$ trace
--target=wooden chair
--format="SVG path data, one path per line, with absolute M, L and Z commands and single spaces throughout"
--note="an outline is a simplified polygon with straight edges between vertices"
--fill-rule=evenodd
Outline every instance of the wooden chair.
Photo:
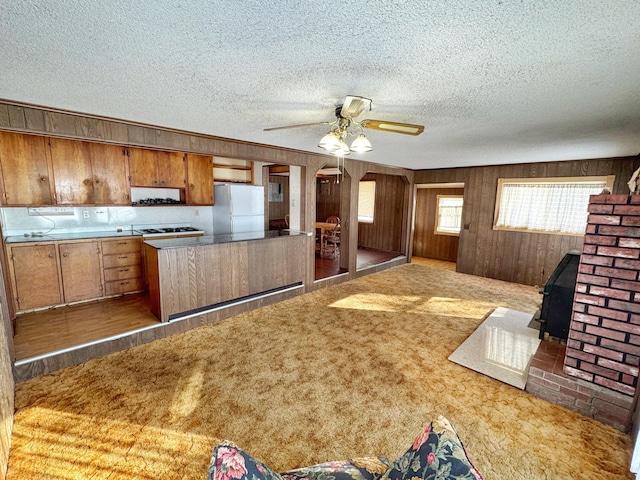
M 332 230 L 326 230 L 322 242 L 323 248 L 321 252 L 321 256 L 325 258 L 331 257 L 335 259 L 339 255 L 340 237 L 340 225 L 336 224 L 335 228 Z
M 328 218 L 324 221 L 327 223 L 331 223 L 335 224 L 340 225 L 340 218 L 337 216 L 334 215 L 327 217 Z
M 287 228 L 289 228 L 290 216 L 289 214 L 285 214 L 284 219 L 285 223 Z

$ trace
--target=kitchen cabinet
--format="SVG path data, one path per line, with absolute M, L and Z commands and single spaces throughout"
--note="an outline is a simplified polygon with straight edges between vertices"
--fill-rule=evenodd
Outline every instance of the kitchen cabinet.
M 16 311 L 21 311 L 54 305 L 62 303 L 61 280 L 59 274 L 57 247 L 54 242 L 41 244 L 17 245 L 11 245 L 7 246 L 9 262 L 9 267 Z
M 128 148 L 130 176 L 130 184 L 134 187 L 152 187 L 175 188 L 185 189 L 186 180 L 186 156 L 184 153 L 159 151 L 136 148 Z
M 22 243 L 8 244 L 6 248 L 9 261 L 9 274 L 13 291 L 16 312 L 20 312 L 137 291 L 144 291 L 144 285 L 141 256 L 141 237 L 126 237 L 122 238 L 57 241 L 37 243 Z
M 144 290 L 144 277 L 142 269 L 141 237 L 130 237 L 130 238 L 102 240 L 103 273 L 105 282 L 105 295 L 109 296 Z
M 92 241 L 73 243 L 59 243 L 60 266 L 63 288 L 64 303 L 74 302 L 102 297 L 103 293 L 101 277 L 99 242 Z
M 51 180 L 52 176 L 51 166 L 49 160 L 49 150 L 45 137 L 5 132 L 0 132 L 0 166 L 2 174 L 2 183 L 3 195 L 2 204 L 8 206 L 50 205 L 54 204 L 54 194 Z
M 57 204 L 80 205 L 92 204 L 105 205 L 130 205 L 130 191 L 127 179 L 127 160 L 122 148 L 118 146 L 71 140 L 50 138 L 49 143 L 53 169 Z
M 214 201 L 213 166 L 213 158 L 209 156 L 187 154 L 187 205 L 213 205 Z

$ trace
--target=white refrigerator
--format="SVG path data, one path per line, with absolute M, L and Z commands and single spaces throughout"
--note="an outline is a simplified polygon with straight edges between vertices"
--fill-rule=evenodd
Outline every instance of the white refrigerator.
M 265 191 L 263 186 L 240 184 L 215 184 L 214 189 L 213 228 L 214 235 L 225 234 L 234 234 L 252 232 L 264 232 L 265 228 L 264 207 L 264 201 Z

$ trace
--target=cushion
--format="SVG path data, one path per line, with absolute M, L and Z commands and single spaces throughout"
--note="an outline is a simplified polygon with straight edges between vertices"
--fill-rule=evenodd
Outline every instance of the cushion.
M 208 472 L 208 480 L 338 480 L 377 480 L 390 468 L 391 464 L 385 457 L 375 457 L 329 462 L 288 471 L 281 474 L 276 473 L 264 464 L 258 461 L 229 441 L 225 440 L 217 445 L 214 449 Z
M 437 420 L 428 425 L 406 453 L 392 464 L 384 457 L 372 457 L 330 462 L 288 471 L 280 474 L 272 470 L 264 464 L 256 460 L 229 441 L 223 441 L 214 448 L 208 474 L 208 480 L 422 480 L 484 480 L 469 459 L 461 441 L 453 427 L 447 419 L 441 416 Z
M 281 476 L 262 463 L 256 460 L 229 441 L 223 441 L 214 448 L 208 472 L 208 480 L 283 480 Z
M 461 441 L 453 427 L 446 418 L 440 416 L 437 420 L 428 425 L 421 435 L 417 437 L 410 449 L 399 459 L 395 461 L 391 468 L 383 475 L 382 480 L 415 480 L 420 479 L 429 480 L 433 479 L 442 480 L 482 480 L 482 477 L 470 461 Z
M 301 468 L 280 473 L 285 480 L 378 480 L 391 466 L 389 460 L 384 457 L 367 457 L 347 460 L 329 462 Z

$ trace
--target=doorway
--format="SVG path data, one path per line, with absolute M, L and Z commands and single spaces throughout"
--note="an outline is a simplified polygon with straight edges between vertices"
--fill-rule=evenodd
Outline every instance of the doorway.
M 342 165 L 335 166 L 325 165 L 316 174 L 316 222 L 315 245 L 315 280 L 321 280 L 348 272 L 349 251 L 348 234 L 350 200 L 351 178 Z
M 358 235 L 357 270 L 368 268 L 406 255 L 406 236 L 402 234 L 407 221 L 406 206 L 410 198 L 410 186 L 406 177 L 402 176 L 369 172 L 361 178 L 359 185 L 358 212 Z
M 268 180 L 266 190 L 267 202 L 268 206 L 267 210 L 268 230 L 279 230 L 289 228 L 290 212 L 289 213 L 290 199 L 290 167 L 287 165 L 270 165 L 266 168 L 268 172 Z
M 457 259 L 459 246 L 459 236 L 462 229 L 462 216 L 464 189 L 464 183 L 456 183 L 454 184 L 426 184 L 417 186 L 414 222 L 413 245 L 413 256 L 446 261 L 455 263 Z

